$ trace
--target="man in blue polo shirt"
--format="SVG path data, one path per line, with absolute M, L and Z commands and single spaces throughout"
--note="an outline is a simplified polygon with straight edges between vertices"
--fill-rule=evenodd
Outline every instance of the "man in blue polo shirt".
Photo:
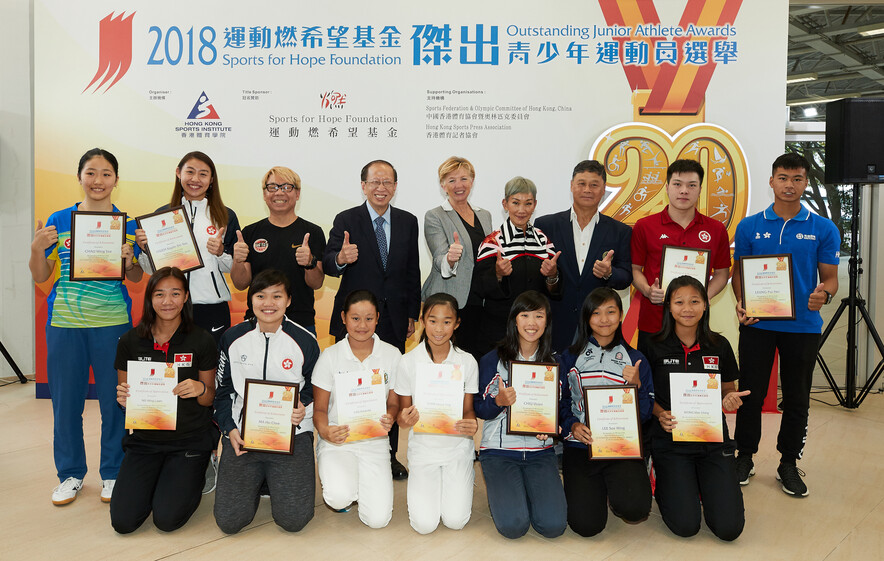
M 806 434 L 812 376 L 823 323 L 819 310 L 831 301 L 838 288 L 837 269 L 839 261 L 840 236 L 837 228 L 831 220 L 809 212 L 800 202 L 807 185 L 809 162 L 797 154 L 785 154 L 774 160 L 770 182 L 775 202 L 763 211 L 742 220 L 737 227 L 735 242 L 733 288 L 737 300 L 736 313 L 741 324 L 739 344 L 740 372 L 739 390 L 750 390 L 737 414 L 735 437 L 738 449 L 737 472 L 742 485 L 748 484 L 749 477 L 755 473 L 752 455 L 757 452 L 761 434 L 761 408 L 767 393 L 775 352 L 779 352 L 783 412 L 777 446 L 782 458 L 776 473 L 784 492 L 795 497 L 806 497 L 808 492 L 796 463 L 802 456 Z M 796 318 L 792 320 L 761 320 L 748 316 L 742 305 L 742 291 L 739 261 L 743 256 L 791 253 Z

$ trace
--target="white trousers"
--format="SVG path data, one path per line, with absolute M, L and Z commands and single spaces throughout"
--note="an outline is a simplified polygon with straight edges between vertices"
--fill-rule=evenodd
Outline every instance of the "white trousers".
M 388 442 L 385 438 L 366 442 L 358 442 L 350 444 L 336 445 L 320 440 L 317 450 L 317 463 L 324 501 L 333 509 L 337 510 L 345 508 L 358 500 L 358 514 L 361 521 L 371 528 L 383 528 L 391 521 L 394 495 L 390 460 L 390 451 Z
M 440 519 L 445 526 L 454 530 L 462 529 L 470 519 L 473 495 L 473 489 L 475 473 L 472 458 L 447 461 L 446 463 L 416 464 L 409 462 L 409 474 L 407 486 L 407 503 L 410 523 L 414 530 L 421 534 L 432 533 L 438 526 Z

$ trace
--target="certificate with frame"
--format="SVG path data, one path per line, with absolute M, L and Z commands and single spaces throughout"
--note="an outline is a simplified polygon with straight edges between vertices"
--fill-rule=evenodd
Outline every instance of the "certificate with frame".
M 590 460 L 643 459 L 642 433 L 638 397 L 638 387 L 634 385 L 607 385 L 584 387 L 585 423 L 592 433 L 592 443 L 589 447 Z
M 460 364 L 418 363 L 416 370 L 412 399 L 420 417 L 412 430 L 416 433 L 451 435 L 461 435 L 455 427 L 456 422 L 463 418 L 464 391 L 464 373 Z
M 337 414 L 337 425 L 349 425 L 349 435 L 344 442 L 350 442 L 379 437 L 386 437 L 388 433 L 380 424 L 380 418 L 387 412 L 387 387 L 384 381 L 384 375 L 379 368 L 371 371 L 338 372 L 334 374 L 335 394 L 335 407 Z
M 144 230 L 147 237 L 146 254 L 154 271 L 167 266 L 179 268 L 183 273 L 198 269 L 204 266 L 192 229 L 190 221 L 182 205 L 150 214 L 136 217 L 137 226 Z
M 178 383 L 178 367 L 173 363 L 146 361 L 127 361 L 127 382 L 130 394 L 126 401 L 125 418 L 125 429 L 152 430 L 175 430 L 177 425 L 177 416 L 178 396 L 172 392 Z
M 741 285 L 743 298 L 742 302 L 747 316 L 765 320 L 794 320 L 796 315 L 791 253 L 770 255 L 744 256 L 740 259 Z
M 285 383 L 250 379 L 246 379 L 245 383 L 241 437 L 244 443 L 243 449 L 254 451 L 285 454 L 293 454 L 295 430 L 291 422 L 292 413 L 299 398 L 298 386 Z
M 660 278 L 660 286 L 665 291 L 672 280 L 681 276 L 687 275 L 699 281 L 706 288 L 708 284 L 708 274 L 711 256 L 711 252 L 707 249 L 665 245 L 662 254 Z
M 70 256 L 69 279 L 73 281 L 122 281 L 125 275 L 125 264 L 121 252 L 122 245 L 126 242 L 126 214 L 115 212 L 72 211 L 71 215 Z
M 559 394 L 559 371 L 557 363 L 550 363 L 511 361 L 509 369 L 509 386 L 516 389 L 516 402 L 507 409 L 507 434 L 529 435 L 546 434 L 553 437 L 558 435 L 559 420 L 558 416 Z
M 672 431 L 672 441 L 677 442 L 723 442 L 723 418 L 720 374 L 716 373 L 700 373 L 670 372 L 670 396 L 671 412 L 675 419 L 676 423 Z

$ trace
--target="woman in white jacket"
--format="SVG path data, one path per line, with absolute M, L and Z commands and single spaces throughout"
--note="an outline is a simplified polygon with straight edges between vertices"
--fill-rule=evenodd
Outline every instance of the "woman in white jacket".
M 191 226 L 205 267 L 187 273 L 193 305 L 194 322 L 212 335 L 217 343 L 226 329 L 230 327 L 230 313 L 229 304 L 231 293 L 223 274 L 231 271 L 233 249 L 239 224 L 235 213 L 223 204 L 220 192 L 218 176 L 214 162 L 206 153 L 195 151 L 187 154 L 180 160 L 175 172 L 176 178 L 170 203 L 157 210 L 162 210 L 182 205 L 192 225 Z M 139 229 L 136 233 L 136 240 L 142 249 L 146 249 L 147 239 L 144 231 Z M 145 259 L 142 263 L 150 271 Z

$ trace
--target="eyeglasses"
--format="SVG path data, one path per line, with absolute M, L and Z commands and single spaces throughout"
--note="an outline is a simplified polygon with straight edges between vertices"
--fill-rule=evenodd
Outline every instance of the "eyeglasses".
M 390 180 L 386 180 L 382 181 L 378 180 L 373 180 L 371 181 L 365 181 L 364 183 L 372 188 L 377 188 L 382 185 L 386 188 L 393 186 L 397 182 Z
M 279 184 L 273 183 L 268 183 L 264 185 L 264 189 L 270 192 L 275 192 L 279 190 L 285 192 L 289 192 L 295 190 L 295 185 L 288 183 Z

